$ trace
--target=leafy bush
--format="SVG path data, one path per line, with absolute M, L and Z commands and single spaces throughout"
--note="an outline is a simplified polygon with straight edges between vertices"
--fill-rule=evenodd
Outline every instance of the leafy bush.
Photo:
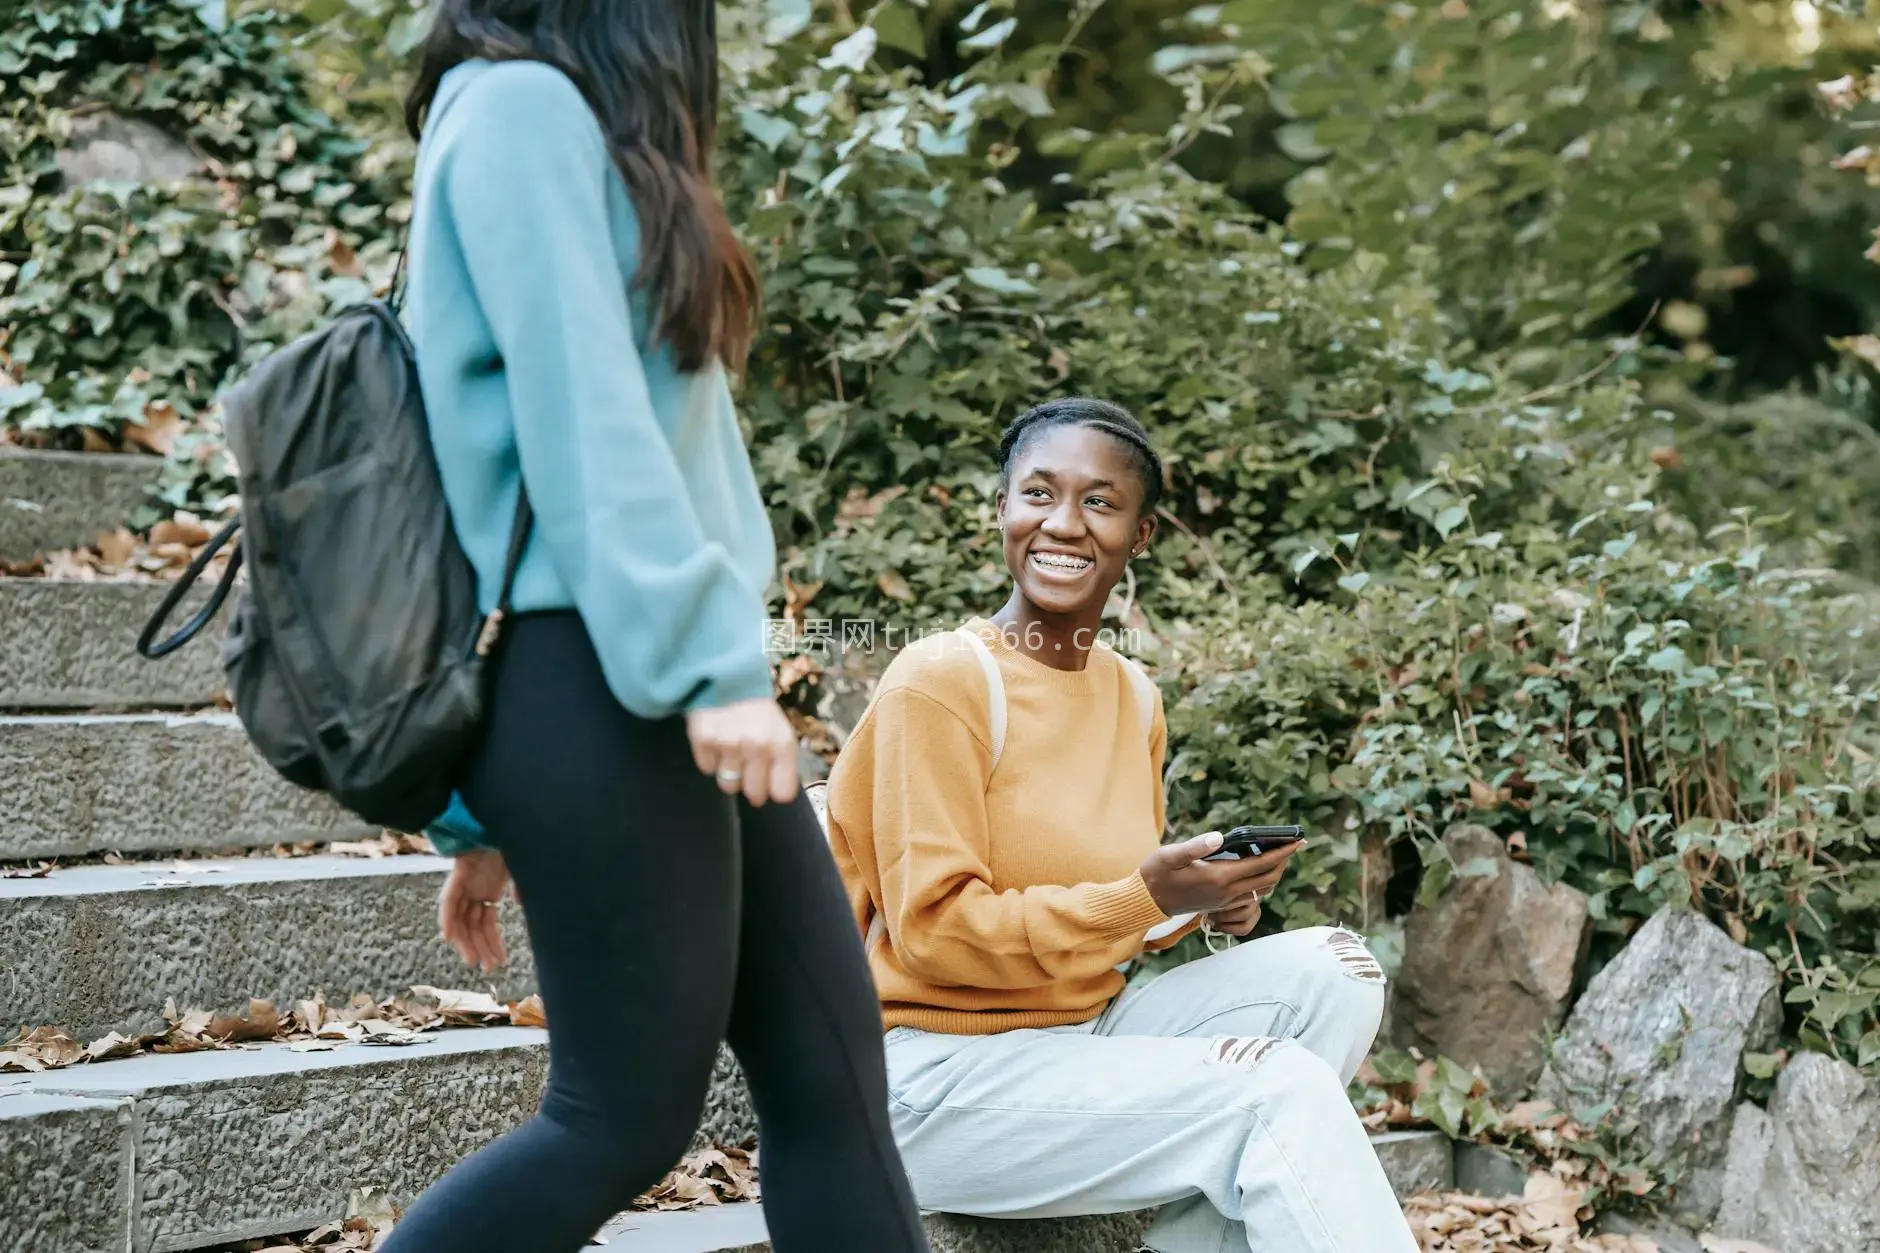
M 231 371 L 370 292 L 368 268 L 381 278 L 391 262 L 386 238 L 406 181 L 400 168 L 309 103 L 308 83 L 289 50 L 294 26 L 269 11 L 250 13 L 215 29 L 188 5 L 167 0 L 29 0 L 0 34 L 0 70 L 9 85 L 0 142 L 0 314 L 8 387 L 0 391 L 0 414 L 21 442 L 57 446 L 112 446 L 121 438 L 159 452 L 214 452 L 177 432 L 207 408 Z M 200 175 L 171 183 L 100 182 L 68 187 L 57 159 L 86 120 L 102 115 L 151 126 L 201 159 Z M 185 500 L 211 464 L 180 464 L 171 482 L 172 505 Z
M 1281 31 L 1258 5 L 1203 6 L 1170 26 L 1148 65 L 1174 112 L 1058 101 L 1092 4 L 1053 12 L 886 3 L 831 12 L 795 0 L 727 9 L 724 196 L 767 275 L 765 322 L 740 401 L 782 549 L 780 610 L 801 620 L 870 619 L 921 628 L 994 607 L 1006 586 L 991 521 L 998 430 L 1022 409 L 1054 393 L 1097 392 L 1139 411 L 1168 455 L 1161 537 L 1110 607 L 1115 622 L 1135 628 L 1170 698 L 1172 815 L 1179 828 L 1291 817 L 1323 833 L 1272 906 L 1275 926 L 1342 917 L 1377 925 L 1453 875 L 1436 835 L 1464 815 L 1501 830 L 1542 872 L 1592 894 L 1607 948 L 1664 902 L 1693 904 L 1784 965 L 1796 1037 L 1870 1064 L 1880 1055 L 1880 910 L 1872 610 L 1830 567 L 1839 506 L 1807 526 L 1763 517 L 1779 495 L 1813 489 L 1734 472 L 1746 499 L 1695 499 L 1686 480 L 1709 455 L 1687 411 L 1690 359 L 1605 330 L 1677 202 L 1684 132 L 1718 97 L 1633 90 L 1630 70 L 1663 50 L 1644 36 L 1616 52 L 1570 20 L 1544 25 L 1517 5 L 1325 6 Z M 263 341 L 359 290 L 333 278 L 348 256 L 385 261 L 403 146 L 351 153 L 337 139 L 305 192 L 257 164 L 239 176 L 241 206 L 163 246 L 155 222 L 186 190 L 133 194 L 125 238 L 173 253 L 138 274 L 155 294 L 140 337 L 36 348 L 20 366 L 45 388 L 46 415 L 68 404 L 197 406 L 239 359 L 226 323 L 250 255 L 266 259 Z M 1290 230 L 1255 216 L 1192 159 L 1266 104 L 1269 82 L 1313 161 Z M 41 281 L 90 292 L 108 266 L 54 225 L 108 193 L 41 190 L 6 221 L 33 256 L 8 298 L 79 318 L 97 298 L 31 295 Z M 277 27 L 245 17 L 191 47 L 237 46 Z M 1446 95 L 1420 67 L 1466 67 L 1472 87 Z M 1430 168 L 1396 155 L 1398 140 L 1440 150 Z M 63 109 L 47 86 L 22 118 Z M 297 273 L 304 305 L 273 297 Z
M 1434 836 L 1469 814 L 1513 836 L 1544 874 L 1590 891 L 1611 943 L 1663 902 L 1694 904 L 1784 964 L 1803 1038 L 1868 1062 L 1880 1055 L 1880 966 L 1861 954 L 1875 926 L 1874 670 L 1865 606 L 1824 570 L 1780 567 L 1746 513 L 1705 535 L 1662 489 L 1680 429 L 1634 379 L 1664 371 L 1636 342 L 1560 339 L 1593 320 L 1546 311 L 1607 309 L 1620 302 L 1642 235 L 1592 229 L 1612 205 L 1569 179 L 1556 188 L 1580 261 L 1555 261 L 1538 296 L 1508 261 L 1465 242 L 1500 213 L 1475 214 L 1453 261 L 1439 232 L 1387 260 L 1357 244 L 1337 263 L 1256 219 L 1173 161 L 1247 66 L 1216 53 L 1171 68 L 1194 107 L 1163 135 L 1042 134 L 1039 143 L 1060 155 L 1101 143 L 1106 170 L 1044 197 L 1006 179 L 1015 129 L 1040 130 L 1052 49 L 997 56 L 986 28 L 959 32 L 985 56 L 935 88 L 857 29 L 806 47 L 800 36 L 747 58 L 734 94 L 730 193 L 770 275 L 768 332 L 748 386 L 747 414 L 785 542 L 789 609 L 807 618 L 896 617 L 925 623 L 991 607 L 1004 583 L 989 525 L 996 430 L 1022 407 L 1049 393 L 1093 391 L 1136 408 L 1169 454 L 1172 493 L 1158 553 L 1115 612 L 1150 633 L 1173 704 L 1172 809 L 1182 827 L 1290 815 L 1328 832 L 1273 908 L 1287 924 L 1385 913 L 1394 850 L 1415 850 L 1426 893 L 1452 873 Z M 1539 389 L 1525 384 L 1540 349 L 1597 367 Z M 1454 269 L 1480 263 L 1481 287 L 1458 286 Z M 1486 324 L 1487 291 L 1509 312 Z

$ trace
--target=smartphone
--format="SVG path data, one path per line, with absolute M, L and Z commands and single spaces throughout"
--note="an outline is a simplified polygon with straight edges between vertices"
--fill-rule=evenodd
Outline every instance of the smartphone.
M 1204 860 L 1234 860 L 1260 855 L 1302 841 L 1305 837 L 1304 829 L 1297 825 L 1280 826 L 1239 826 L 1225 833 L 1221 849 Z

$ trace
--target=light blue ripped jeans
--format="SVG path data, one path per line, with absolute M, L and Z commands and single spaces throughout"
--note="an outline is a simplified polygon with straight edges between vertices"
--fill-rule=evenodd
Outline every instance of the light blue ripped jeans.
M 920 1204 L 927 1210 L 1011 1219 L 1160 1209 L 1146 1243 L 1159 1253 L 1415 1253 L 1417 1244 L 1344 1090 L 1373 1043 L 1384 1005 L 1384 975 L 1355 932 L 1318 927 L 1267 937 L 1180 967 L 1121 995 L 1096 1021 L 1072 1027 L 1016 1030 L 977 1038 L 894 1028 L 885 1037 L 893 1126 Z

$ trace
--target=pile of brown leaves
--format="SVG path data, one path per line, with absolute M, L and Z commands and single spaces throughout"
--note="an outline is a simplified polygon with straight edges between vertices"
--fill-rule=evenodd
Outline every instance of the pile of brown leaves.
M 726 1203 L 761 1199 L 757 1170 L 757 1152 L 755 1146 L 713 1146 L 688 1155 L 658 1186 L 637 1200 L 633 1208 L 637 1210 L 683 1210 Z
M 1529 1176 L 1523 1198 L 1491 1200 L 1464 1194 L 1422 1194 L 1408 1199 L 1404 1209 L 1422 1253 L 1658 1253 L 1658 1243 L 1642 1235 L 1582 1235 L 1582 1223 L 1593 1216 L 1584 1187 L 1550 1173 L 1536 1172 Z
M 177 578 L 211 539 L 213 531 L 198 515 L 179 511 L 169 520 L 157 523 L 143 538 L 123 527 L 100 533 L 89 546 L 47 553 L 25 561 L 0 561 L 0 575 L 79 581 L 140 581 Z M 204 577 L 219 578 L 231 550 L 226 546 L 209 565 Z
M 410 995 L 377 1002 L 362 993 L 341 1006 L 328 1005 L 322 996 L 298 1001 L 283 1015 L 270 1000 L 251 999 L 245 1014 L 216 1014 L 206 1010 L 178 1011 L 173 1001 L 165 1006 L 166 1031 L 133 1037 L 114 1032 L 83 1047 L 66 1032 L 44 1026 L 27 1029 L 0 1045 L 0 1073 L 44 1071 L 149 1053 L 170 1054 L 237 1048 L 260 1042 L 282 1042 L 298 1052 L 326 1051 L 346 1045 L 398 1046 L 423 1042 L 435 1030 L 499 1025 L 546 1026 L 540 997 L 531 995 L 515 1003 L 503 1003 L 486 993 L 419 986 L 412 987 Z

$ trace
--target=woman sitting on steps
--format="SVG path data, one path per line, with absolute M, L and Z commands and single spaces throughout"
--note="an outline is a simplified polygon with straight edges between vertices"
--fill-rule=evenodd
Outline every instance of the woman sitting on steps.
M 1049 403 L 1021 417 L 1004 435 L 998 515 L 1014 592 L 997 614 L 911 646 L 896 658 L 833 770 L 826 797 L 829 833 L 883 1003 L 893 1129 L 924 1209 L 1012 1219 L 1162 1209 L 1147 1238 L 1154 1253 L 1414 1253 L 1415 1242 L 1344 1089 L 1372 1044 L 1384 1007 L 1384 974 L 1355 934 L 1322 927 L 1247 942 L 1127 990 L 1121 967 L 1200 923 L 1246 936 L 1293 848 L 1241 861 L 1199 861 L 1220 846 L 1218 833 L 1163 846 L 1165 723 L 1155 686 L 1095 636 L 1111 589 L 1153 536 L 1162 465 L 1140 424 L 1118 406 L 1082 399 Z

